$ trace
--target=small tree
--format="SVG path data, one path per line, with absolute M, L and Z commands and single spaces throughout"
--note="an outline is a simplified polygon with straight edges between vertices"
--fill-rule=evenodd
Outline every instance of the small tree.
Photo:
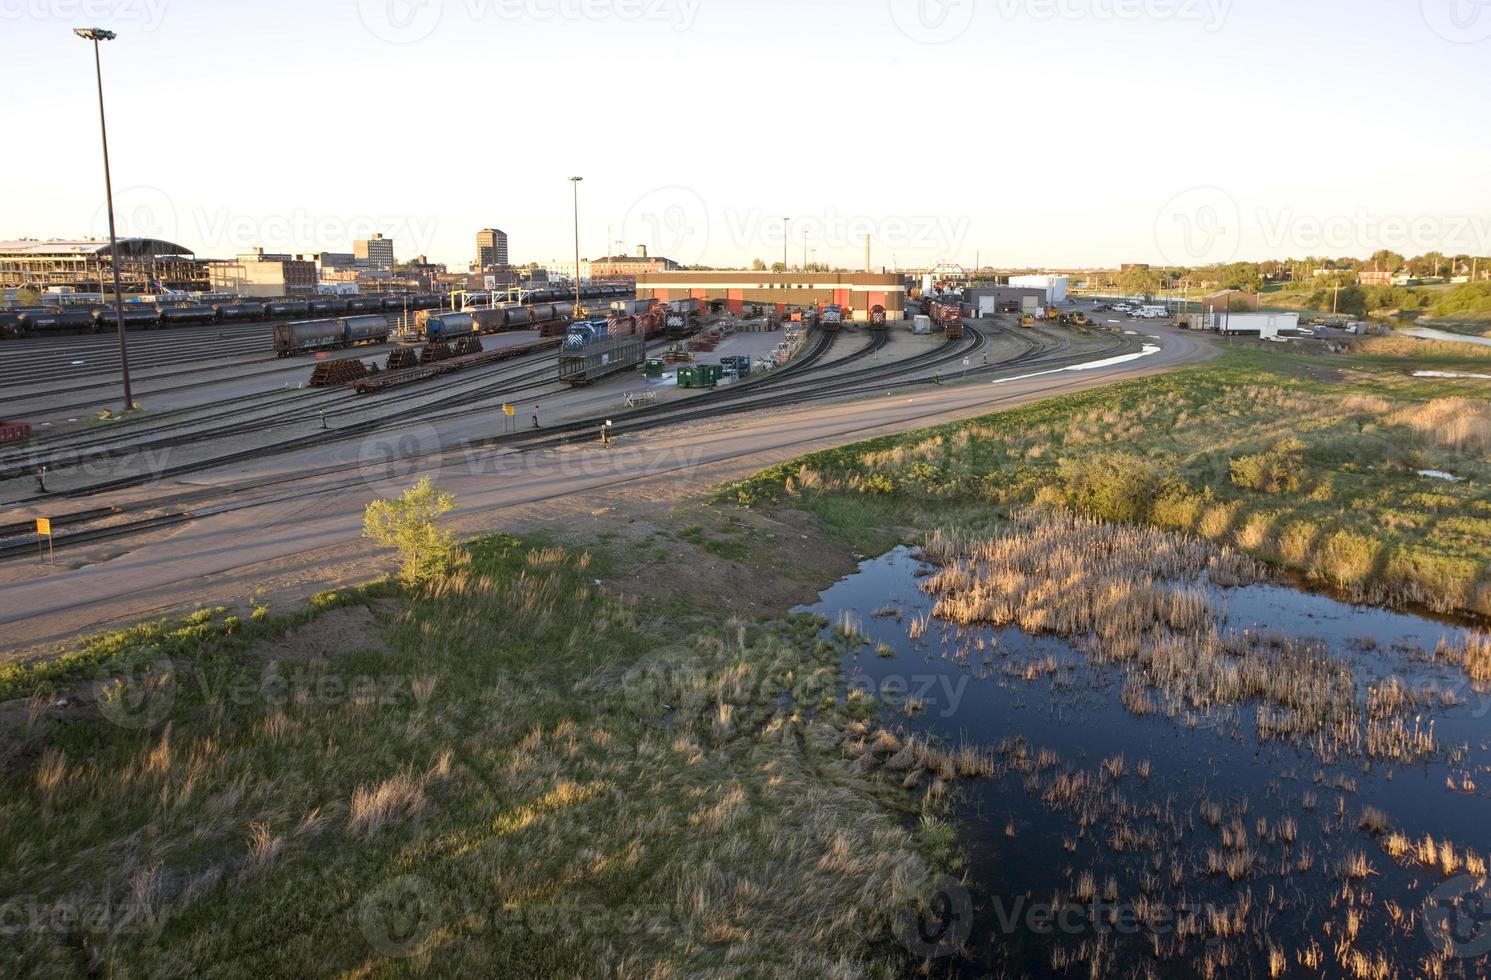
M 457 541 L 453 533 L 437 528 L 436 520 L 442 515 L 456 509 L 457 505 L 454 495 L 438 490 L 427 476 L 396 499 L 371 501 L 365 508 L 363 534 L 383 546 L 397 548 L 402 558 L 400 579 L 410 585 L 426 580 L 447 566 Z

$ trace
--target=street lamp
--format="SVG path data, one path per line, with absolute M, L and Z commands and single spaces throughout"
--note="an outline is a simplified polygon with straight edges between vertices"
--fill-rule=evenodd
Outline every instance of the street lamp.
M 109 164 L 99 48 L 99 42 L 116 39 L 116 33 L 102 28 L 75 28 L 74 33 L 81 38 L 92 42 L 94 47 L 97 88 L 98 94 L 109 228 L 110 249 L 112 264 L 117 333 L 119 341 L 125 410 L 130 410 L 134 405 L 129 375 L 128 360 L 120 276 L 120 264 L 116 234 Z
M 574 176 L 570 178 L 572 183 L 574 203 L 575 297 L 575 315 L 578 317 L 581 305 L 580 264 L 578 215 L 578 185 L 584 178 L 580 176 Z

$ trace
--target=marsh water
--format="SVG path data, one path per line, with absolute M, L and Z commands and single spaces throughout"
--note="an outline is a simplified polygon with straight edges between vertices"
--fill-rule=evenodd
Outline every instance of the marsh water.
M 952 798 L 958 842 L 969 864 L 942 904 L 952 911 L 921 934 L 953 941 L 918 943 L 914 952 L 938 959 L 935 971 L 964 975 L 1189 975 L 1211 971 L 1263 975 L 1346 975 L 1389 968 L 1398 976 L 1422 975 L 1432 967 L 1457 975 L 1491 975 L 1491 893 L 1481 869 L 1457 856 L 1441 869 L 1392 853 L 1381 825 L 1364 830 L 1361 817 L 1372 807 L 1409 841 L 1449 842 L 1458 854 L 1491 855 L 1491 702 L 1458 668 L 1432 658 L 1440 638 L 1458 639 L 1462 627 L 1276 586 L 1208 587 L 1223 631 L 1262 631 L 1310 641 L 1353 668 L 1364 700 L 1370 684 L 1395 676 L 1419 695 L 1410 723 L 1433 729 L 1437 751 L 1409 764 L 1328 750 L 1322 744 L 1259 739 L 1256 703 L 1176 716 L 1132 713 L 1123 700 L 1125 668 L 1093 660 L 1064 638 L 1023 633 L 1018 627 L 967 627 L 931 619 L 917 639 L 911 624 L 929 619 L 935 600 L 919 586 L 930 570 L 913 551 L 898 547 L 826 590 L 808 611 L 838 623 L 846 614 L 869 639 L 845 643 L 848 684 L 881 700 L 880 723 L 900 734 L 989 747 L 998 764 L 992 777 L 960 780 Z M 1062 801 L 1060 779 L 1083 771 L 1097 778 L 1079 805 Z M 1240 873 L 1218 874 L 1215 861 L 1223 848 L 1248 856 Z

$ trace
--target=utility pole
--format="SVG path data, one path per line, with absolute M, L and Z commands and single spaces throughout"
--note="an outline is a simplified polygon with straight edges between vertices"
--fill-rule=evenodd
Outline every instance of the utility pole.
M 574 316 L 579 316 L 581 305 L 581 284 L 579 238 L 578 213 L 578 185 L 584 178 L 580 176 L 571 177 L 573 192 L 575 276 L 575 293 Z
M 74 28 L 74 34 L 93 43 L 94 51 L 106 188 L 106 203 L 108 214 L 110 249 L 112 265 L 117 334 L 119 343 L 125 411 L 131 410 L 134 405 L 130 380 L 120 275 L 120 263 L 113 205 L 101 72 L 99 41 L 114 40 L 117 36 L 114 32 L 99 28 Z
M 784 217 L 783 272 L 790 270 L 790 263 L 788 254 L 790 238 L 790 217 Z

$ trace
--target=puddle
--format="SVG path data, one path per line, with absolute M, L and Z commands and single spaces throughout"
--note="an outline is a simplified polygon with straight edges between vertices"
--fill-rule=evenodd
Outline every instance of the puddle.
M 1408 725 L 1432 726 L 1438 748 L 1430 757 L 1407 763 L 1323 749 L 1324 742 L 1260 740 L 1256 701 L 1207 710 L 1137 714 L 1127 706 L 1132 664 L 1103 663 L 1061 636 L 1027 634 L 1017 627 L 963 626 L 930 618 L 936 598 L 920 588 L 932 568 L 899 547 L 826 590 L 808 611 L 839 624 L 846 615 L 866 636 L 844 657 L 849 686 L 881 701 L 880 723 L 902 734 L 988 747 L 995 774 L 959 783 L 954 822 L 968 861 L 967 884 L 945 888 L 945 907 L 964 910 L 935 925 L 964 948 L 961 957 L 919 942 L 913 952 L 940 956 L 935 975 L 1189 975 L 1207 971 L 1269 976 L 1271 950 L 1286 959 L 1288 975 L 1346 975 L 1352 955 L 1387 964 L 1398 975 L 1424 975 L 1424 957 L 1438 956 L 1449 973 L 1485 974 L 1491 967 L 1491 888 L 1463 854 L 1491 856 L 1491 699 L 1473 688 L 1461 669 L 1434 661 L 1429 651 L 1467 634 L 1460 626 L 1270 585 L 1225 588 L 1203 583 L 1222 632 L 1286 635 L 1349 667 L 1364 707 L 1369 686 L 1394 677 L 1423 698 L 1408 715 Z M 1360 827 L 1366 808 L 1383 811 L 1392 828 L 1413 841 L 1453 842 L 1450 874 L 1387 852 L 1387 840 Z
M 1426 378 L 1471 379 L 1491 380 L 1491 374 L 1422 370 L 1412 372 L 1412 377 Z

